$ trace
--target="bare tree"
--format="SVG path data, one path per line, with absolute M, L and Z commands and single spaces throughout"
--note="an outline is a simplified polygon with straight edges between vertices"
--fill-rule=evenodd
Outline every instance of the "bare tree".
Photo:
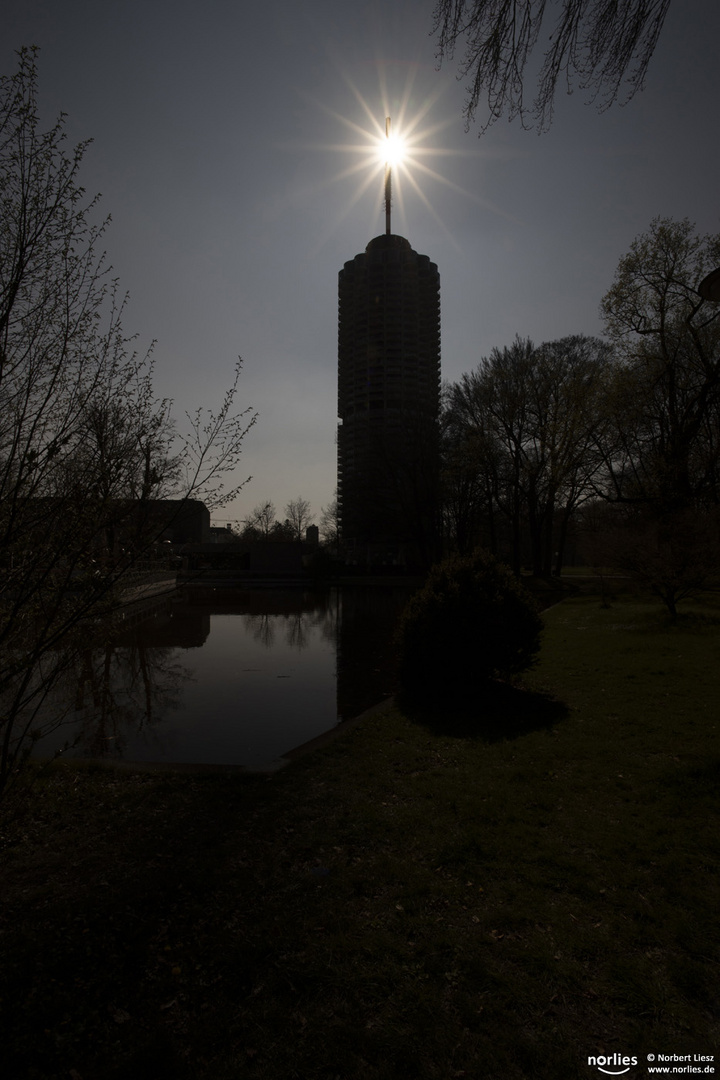
M 689 508 L 675 509 L 660 515 L 649 505 L 603 502 L 592 504 L 580 527 L 583 549 L 602 578 L 602 567 L 608 567 L 630 577 L 660 600 L 674 622 L 678 616 L 678 604 L 707 590 L 716 590 L 720 582 L 718 540 L 720 525 L 720 508 L 716 507 L 699 511 Z
M 720 305 L 701 299 L 696 286 L 709 270 L 720 263 L 720 235 L 697 236 L 692 222 L 657 218 L 651 224 L 649 232 L 637 238 L 619 264 L 613 285 L 601 303 L 607 329 L 623 359 L 613 385 L 611 405 L 615 429 L 612 457 L 607 461 L 611 496 L 619 501 L 654 504 L 660 513 L 702 503 L 716 505 L 720 500 Z
M 441 417 L 441 472 L 443 535 L 450 550 L 464 556 L 481 546 L 494 553 L 498 553 L 497 531 L 495 527 L 495 479 L 497 475 L 495 445 L 489 433 L 482 401 L 472 392 L 471 377 L 465 374 L 457 384 L 448 384 L 444 387 Z
M 555 574 L 560 574 L 569 523 L 580 505 L 596 493 L 604 460 L 600 448 L 606 440 L 609 423 L 604 405 L 607 383 L 614 369 L 614 356 L 611 347 L 600 339 L 581 335 L 575 335 L 542 345 L 535 354 L 532 375 L 529 384 L 532 443 L 528 455 L 536 465 L 536 479 L 528 487 L 527 495 L 535 572 L 550 575 L 555 551 Z
M 488 473 L 487 486 L 481 484 L 480 491 L 489 495 L 488 507 L 495 505 L 509 523 L 511 534 L 509 561 L 515 573 L 519 575 L 522 561 L 521 539 L 523 506 L 520 477 L 522 468 L 523 445 L 526 438 L 527 416 L 525 385 L 535 347 L 531 340 L 518 337 L 509 348 L 493 350 L 489 358 L 482 358 L 475 372 L 463 374 L 459 383 L 452 388 L 450 397 L 454 428 L 462 431 L 465 444 L 471 451 L 474 467 Z
M 463 471 L 475 474 L 481 513 L 490 518 L 491 547 L 495 547 L 494 509 L 508 521 L 511 533 L 509 561 L 515 573 L 519 573 L 525 546 L 530 550 L 534 574 L 549 577 L 553 568 L 553 556 L 556 551 L 555 573 L 560 570 L 568 524 L 579 504 L 595 492 L 595 477 L 604 461 L 596 448 L 605 419 L 600 403 L 610 356 L 609 346 L 597 339 L 576 335 L 537 347 L 528 339 L 517 338 L 511 347 L 495 350 L 448 392 L 448 424 L 455 430 L 455 455 L 449 461 L 455 466 L 459 447 Z
M 276 523 L 276 510 L 272 501 L 268 500 L 263 503 L 258 504 L 243 521 L 244 528 L 243 533 L 244 538 L 248 539 L 248 534 L 252 534 L 260 539 L 268 539 Z
M 333 498 L 327 506 L 321 508 L 320 533 L 324 543 L 332 550 L 339 551 L 340 535 L 340 522 L 338 501 L 336 488 Z
M 285 508 L 286 519 L 290 526 L 294 540 L 303 541 L 307 527 L 312 523 L 314 516 L 311 512 L 311 507 L 308 501 L 298 496 L 297 498 L 289 501 Z
M 590 91 L 591 102 L 599 98 L 601 110 L 616 102 L 625 84 L 627 101 L 642 88 L 671 0 L 557 0 L 549 5 L 546 0 L 437 0 L 432 31 L 438 38 L 438 59 L 453 58 L 459 42 L 464 40 L 465 54 L 460 69 L 460 77 L 469 79 L 464 112 L 468 126 L 474 120 L 482 98 L 487 100 L 488 117 L 481 127 L 482 132 L 505 113 L 510 120 L 518 116 L 525 126 L 536 125 L 542 132 L 552 123 L 556 88 L 563 81 L 569 93 L 575 80 L 581 89 Z M 546 49 L 534 100 L 530 107 L 525 100 L 525 68 L 539 42 L 547 8 L 559 12 L 553 30 L 543 38 Z
M 243 438 L 256 419 L 248 410 L 233 414 L 240 368 L 217 413 L 200 409 L 190 420 L 187 432 L 177 431 L 170 415 L 170 402 L 155 398 L 150 357 L 133 353 L 122 323 L 125 304 L 99 250 L 107 222 L 95 222 L 97 199 L 87 200 L 77 178 L 87 142 L 67 153 L 62 116 L 48 131 L 41 130 L 37 105 L 36 51 L 21 50 L 16 74 L 0 78 L 0 793 L 27 752 L 42 705 L 89 632 L 101 633 L 99 619 L 117 606 L 124 586 L 167 523 L 141 511 L 150 501 L 172 493 L 180 509 L 188 499 L 203 498 L 215 507 L 234 495 L 242 484 L 223 490 L 222 478 L 237 467 Z
M 607 408 L 613 434 L 605 446 L 606 498 L 617 505 L 606 515 L 607 534 L 604 539 L 607 563 L 631 574 L 660 598 L 674 619 L 679 601 L 717 582 L 720 559 L 717 512 L 720 505 L 720 305 L 701 298 L 696 287 L 709 270 L 720 264 L 720 234 L 699 236 L 691 222 L 657 218 L 651 224 L 649 231 L 636 239 L 618 265 L 614 283 L 601 304 L 607 328 L 622 359 L 609 386 Z

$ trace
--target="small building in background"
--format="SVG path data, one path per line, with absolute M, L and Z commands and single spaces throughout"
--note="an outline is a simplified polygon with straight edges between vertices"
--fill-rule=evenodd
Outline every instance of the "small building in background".
M 232 526 L 228 523 L 225 527 L 215 526 L 210 526 L 209 530 L 211 543 L 220 544 L 237 543 L 239 539 L 232 530 Z
M 147 514 L 148 524 L 152 530 L 162 530 L 158 540 L 169 540 L 174 546 L 189 543 L 209 543 L 211 539 L 210 528 L 210 512 L 200 500 L 153 500 L 143 504 L 138 504 L 141 512 Z

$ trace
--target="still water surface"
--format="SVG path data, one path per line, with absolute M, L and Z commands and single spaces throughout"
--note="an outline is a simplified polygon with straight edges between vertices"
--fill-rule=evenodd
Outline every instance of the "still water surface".
M 302 589 L 253 589 L 189 587 L 170 595 L 107 644 L 89 646 L 53 701 L 54 718 L 64 713 L 63 722 L 37 743 L 37 756 L 47 757 L 69 743 L 68 756 L 143 762 L 261 767 L 386 697 L 391 690 L 388 642 L 396 616 L 409 592 L 397 587 L 367 586 L 314 592 Z

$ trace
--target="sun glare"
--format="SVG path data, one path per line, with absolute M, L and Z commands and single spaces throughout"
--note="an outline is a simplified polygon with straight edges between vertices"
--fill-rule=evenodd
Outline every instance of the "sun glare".
M 378 102 L 371 105 L 344 72 L 343 79 L 351 90 L 366 120 L 350 118 L 320 102 L 314 103 L 353 134 L 354 140 L 320 144 L 317 148 L 342 154 L 349 163 L 325 178 L 326 185 L 351 179 L 356 181 L 354 191 L 349 191 L 341 221 L 370 193 L 375 193 L 373 217 L 375 221 L 384 202 L 387 232 L 390 226 L 390 203 L 402 226 L 406 225 L 406 201 L 408 196 L 415 198 L 441 226 L 446 228 L 424 189 L 426 183 L 443 186 L 474 201 L 486 203 L 474 193 L 468 192 L 428 163 L 443 158 L 476 157 L 479 149 L 449 149 L 438 146 L 435 141 L 442 129 L 458 125 L 454 114 L 443 120 L 428 123 L 428 117 L 435 110 L 442 88 L 419 101 L 413 91 L 413 74 L 409 78 L 404 92 L 396 97 L 392 105 L 382 78 Z M 333 231 L 340 222 L 334 220 Z
M 395 133 L 391 133 L 379 144 L 379 154 L 382 162 L 387 166 L 393 168 L 401 164 L 405 156 L 406 147 L 401 136 Z

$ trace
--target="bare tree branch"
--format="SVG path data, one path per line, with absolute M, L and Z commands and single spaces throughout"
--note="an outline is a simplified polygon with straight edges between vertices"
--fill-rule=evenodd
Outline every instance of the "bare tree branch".
M 642 88 L 671 0 L 555 0 L 548 5 L 547 0 L 438 0 L 434 13 L 433 33 L 437 36 L 439 62 L 453 58 L 462 40 L 465 50 L 458 77 L 469 80 L 464 111 L 468 128 L 475 119 L 479 108 L 488 109 L 480 134 L 504 114 L 510 120 L 519 117 L 524 126 L 546 130 L 552 123 L 556 90 L 562 81 L 568 93 L 576 87 L 590 91 L 590 101 L 598 100 L 601 111 L 611 106 L 625 91 L 624 102 Z M 525 104 L 526 70 L 541 36 L 547 8 L 559 9 L 553 30 L 543 38 L 545 52 L 532 105 Z
M 122 327 L 126 303 L 99 247 L 109 220 L 95 222 L 97 199 L 87 199 L 78 179 L 87 141 L 67 152 L 63 116 L 47 131 L 41 130 L 37 105 L 36 50 L 21 50 L 16 74 L 0 78 L 0 793 L 28 750 L 40 707 L 76 653 L 84 633 L 102 634 L 102 618 L 116 606 L 123 584 L 140 557 L 145 558 L 168 523 L 150 512 L 150 505 L 172 494 L 178 507 L 202 498 L 215 507 L 232 498 L 243 484 L 224 490 L 223 481 L 236 469 L 244 437 L 256 420 L 250 409 L 234 413 L 241 364 L 217 413 L 198 410 L 190 420 L 190 433 L 176 433 L 169 401 L 156 398 L 150 351 L 139 357 Z

